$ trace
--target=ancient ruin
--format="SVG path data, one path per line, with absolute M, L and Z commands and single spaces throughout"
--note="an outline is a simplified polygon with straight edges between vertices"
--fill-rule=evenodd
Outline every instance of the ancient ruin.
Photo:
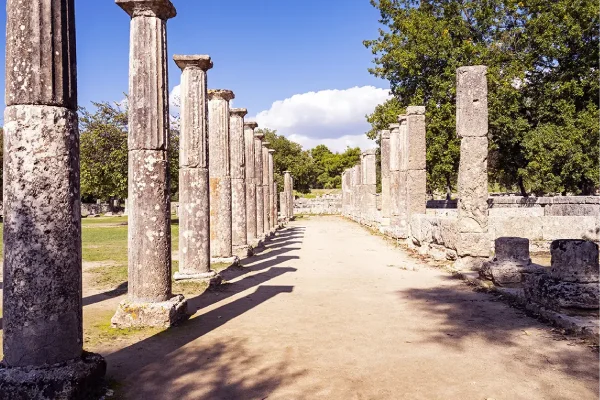
M 257 193 L 255 157 L 255 146 L 254 131 L 258 126 L 256 122 L 248 121 L 244 123 L 245 160 L 246 194 L 247 240 L 254 248 L 258 245 L 257 222 Z
M 128 299 L 120 304 L 112 320 L 113 327 L 149 326 L 169 326 L 188 317 L 187 304 L 182 295 L 173 295 L 171 289 L 171 217 L 167 151 L 169 122 L 168 103 L 166 24 L 168 20 L 176 15 L 175 9 L 169 0 L 153 2 L 138 0 L 118 0 L 117 4 L 131 16 L 131 37 L 129 91 L 129 128 L 128 145 L 129 155 L 128 204 L 129 208 L 128 231 Z
M 247 211 L 246 194 L 246 158 L 244 128 L 244 117 L 247 113 L 247 110 L 242 108 L 234 108 L 230 110 L 230 148 L 231 170 L 232 206 L 232 242 L 234 253 L 238 256 L 242 257 L 251 253 L 251 248 L 248 244 Z
M 269 162 L 269 142 L 263 141 L 262 144 L 262 173 L 263 203 L 263 231 L 266 237 L 269 237 L 271 235 L 271 231 L 272 225 L 270 215 L 270 202 L 272 187 L 270 183 Z
M 265 231 L 265 201 L 263 181 L 264 177 L 263 160 L 263 142 L 264 134 L 256 132 L 258 133 L 254 133 L 254 146 L 255 158 L 254 158 L 256 190 L 256 215 L 257 237 L 260 240 L 264 239 L 269 230 Z

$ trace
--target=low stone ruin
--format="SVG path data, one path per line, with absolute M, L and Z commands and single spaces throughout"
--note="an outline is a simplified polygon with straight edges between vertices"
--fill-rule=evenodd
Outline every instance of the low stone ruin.
M 543 267 L 531 262 L 529 250 L 529 240 L 525 238 L 513 237 L 503 237 L 495 240 L 495 255 L 491 261 L 484 262 L 479 272 L 481 277 L 492 281 L 496 284 L 502 286 L 508 286 L 522 283 L 527 276 L 543 271 Z

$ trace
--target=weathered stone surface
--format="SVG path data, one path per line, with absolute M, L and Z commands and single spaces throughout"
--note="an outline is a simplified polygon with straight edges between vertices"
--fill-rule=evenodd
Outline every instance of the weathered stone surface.
M 231 257 L 233 248 L 232 235 L 232 189 L 230 159 L 230 116 L 229 101 L 234 98 L 233 92 L 226 90 L 208 90 L 209 104 L 209 145 L 210 223 L 211 257 Z
M 389 128 L 390 130 L 390 140 L 389 144 L 390 150 L 390 171 L 400 171 L 400 124 L 390 124 Z
M 181 168 L 179 172 L 179 200 L 180 204 L 179 211 L 179 268 L 180 274 L 205 274 L 210 272 L 210 241 L 209 222 L 210 218 L 209 195 L 209 173 L 207 168 Z
M 177 323 L 186 319 L 191 315 L 188 310 L 188 306 L 187 302 L 182 295 L 177 295 L 163 302 L 133 302 L 129 300 L 122 301 L 119 305 L 116 314 L 112 317 L 111 322 L 112 326 L 118 328 L 141 327 L 162 327 L 167 328 Z
M 488 129 L 487 79 L 487 66 L 465 66 L 457 69 L 456 119 L 457 134 L 460 138 L 473 137 L 487 137 Z
M 426 140 L 425 111 L 425 107 L 421 106 L 411 106 L 407 108 L 407 134 L 408 138 L 407 159 L 407 170 L 425 170 L 426 166 Z
M 596 310 L 599 308 L 600 300 L 600 288 L 598 283 L 583 283 L 565 282 L 554 278 L 546 274 L 532 274 L 525 276 L 524 289 L 525 295 L 528 300 L 542 305 L 554 310 L 559 311 L 564 308 L 570 308 Z
M 246 187 L 244 179 L 231 179 L 232 193 L 232 243 L 233 247 L 248 246 L 246 218 Z
M 168 160 L 165 150 L 135 150 L 129 152 L 129 181 L 128 200 L 131 211 L 128 221 L 128 236 L 129 240 L 128 253 L 129 264 L 128 275 L 129 282 L 128 293 L 129 297 L 132 301 L 145 302 L 162 302 L 171 298 L 171 266 L 170 193 L 168 182 Z
M 254 133 L 254 149 L 255 155 L 254 159 L 255 171 L 256 193 L 256 215 L 257 237 L 260 238 L 266 234 L 264 227 L 264 194 L 263 177 L 264 171 L 262 145 L 262 141 L 265 135 L 258 133 Z
M 390 130 L 384 130 L 381 134 L 381 194 L 382 202 L 381 209 L 383 218 L 389 218 L 391 215 L 391 204 L 390 181 Z
M 544 272 L 545 268 L 537 264 L 525 263 L 521 263 L 513 261 L 502 261 L 498 262 L 492 261 L 488 261 L 483 263 L 481 270 L 479 272 L 481 277 L 492 281 L 499 286 L 519 284 L 523 282 L 526 274 L 537 273 Z
M 153 17 L 166 20 L 176 16 L 176 10 L 170 0 L 116 0 L 116 3 L 132 17 Z
M 524 264 L 528 264 L 531 262 L 529 248 L 529 241 L 527 238 L 515 237 L 501 237 L 495 239 L 495 252 L 494 261 L 512 261 Z
M 426 169 L 420 170 L 408 170 L 406 173 L 406 209 L 408 214 L 426 214 L 426 209 L 427 196 L 426 189 L 426 180 L 427 178 Z
M 97 390 L 106 372 L 106 362 L 101 356 L 93 353 L 84 352 L 74 359 L 61 363 L 50 365 L 19 367 L 8 367 L 4 364 L 0 364 L 0 398 L 8 400 L 55 400 L 59 399 L 76 400 L 84 400 L 98 397 Z
M 293 202 L 293 186 L 292 177 L 290 171 L 284 171 L 284 191 L 286 194 L 286 208 L 287 214 L 286 216 L 288 220 L 292 218 L 294 205 Z
M 488 142 L 487 137 L 466 137 L 461 140 L 461 151 L 459 167 L 458 186 L 459 197 L 458 208 L 459 228 L 461 232 L 486 232 L 488 228 L 488 183 L 487 170 Z
M 246 159 L 244 129 L 244 117 L 248 110 L 241 108 L 230 109 L 230 146 L 231 150 L 230 154 L 232 187 L 232 243 L 234 248 L 248 247 L 247 226 L 246 181 Z
M 276 194 L 277 192 L 276 183 L 274 187 L 274 161 L 273 157 L 275 150 L 270 148 L 268 151 L 268 170 L 269 194 L 269 212 L 270 226 L 272 230 L 276 229 L 277 225 L 276 200 Z
M 281 216 L 285 219 L 287 215 L 287 202 L 288 204 L 287 198 L 287 194 L 284 192 L 280 192 L 279 196 L 280 210 Z
M 263 238 L 269 232 L 265 232 L 264 227 L 264 211 L 263 213 L 264 205 L 264 187 L 261 185 L 256 185 L 256 199 L 257 219 L 256 217 L 257 225 L 257 234 L 258 238 Z
M 52 364 L 80 357 L 82 348 L 81 261 L 81 242 L 79 176 L 79 138 L 76 112 L 59 106 L 7 106 L 4 118 L 4 250 L 3 306 L 4 362 L 10 366 Z
M 599 252 L 597 244 L 589 241 L 579 240 L 569 240 L 565 239 L 552 241 L 551 252 L 552 257 L 550 275 L 553 278 L 566 282 L 597 283 L 600 281 L 600 275 Z
M 247 240 L 250 242 L 257 239 L 257 233 L 256 196 L 255 159 L 254 130 L 258 125 L 258 123 L 249 121 L 244 123 L 244 129 L 245 157 L 246 161 L 245 165 L 246 185 L 246 211 L 247 233 Z
M 247 113 L 247 110 L 243 108 L 230 108 L 230 151 L 231 173 L 231 179 L 246 179 L 246 166 L 245 142 L 244 131 L 244 117 Z
M 563 217 L 557 216 L 547 216 L 541 219 L 543 227 L 542 234 L 544 240 L 575 239 L 582 239 L 600 242 L 600 218 L 594 218 L 578 216 Z
M 501 237 L 525 237 L 531 241 L 542 240 L 543 238 L 543 231 L 544 217 L 521 217 L 517 218 L 495 217 L 489 217 L 489 230 L 496 238 Z
M 32 0 L 28 1 L 8 0 L 6 4 L 7 15 L 6 46 L 6 105 L 43 105 L 63 107 L 73 110 L 77 110 L 77 93 L 74 0 Z
M 488 233 L 472 233 L 458 232 L 457 250 L 458 256 L 484 257 L 488 257 L 490 253 L 490 239 Z
M 270 199 L 272 188 L 269 182 L 269 148 L 267 147 L 269 143 L 263 141 L 262 145 L 263 165 L 263 211 L 263 218 L 264 230 L 265 234 L 270 233 L 271 229 L 271 221 L 269 208 L 270 206 Z

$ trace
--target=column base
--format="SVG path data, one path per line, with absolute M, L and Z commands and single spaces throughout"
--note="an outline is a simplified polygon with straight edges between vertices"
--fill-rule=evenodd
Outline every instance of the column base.
M 68 400 L 81 400 L 98 397 L 101 384 L 106 372 L 106 363 L 103 357 L 97 354 L 84 352 L 80 358 L 63 363 L 49 366 L 37 367 L 10 367 L 0 364 L 0 398 L 5 399 L 24 400 L 28 399 L 45 400 L 63 399 Z
M 240 264 L 240 260 L 238 256 L 234 256 L 230 257 L 219 257 L 211 258 L 211 264 L 231 264 L 231 266 L 237 266 Z
M 221 283 L 222 279 L 220 275 L 218 275 L 215 271 L 211 271 L 204 273 L 190 273 L 178 271 L 174 274 L 173 279 L 177 281 L 200 281 L 207 282 L 211 286 L 217 286 Z
M 243 245 L 239 246 L 234 246 L 233 248 L 233 252 L 236 257 L 243 258 L 249 257 L 253 255 L 254 255 L 254 251 L 253 246 L 249 245 Z
M 126 299 L 120 303 L 115 314 L 110 321 L 113 328 L 148 327 L 161 327 L 168 328 L 179 322 L 183 321 L 189 318 L 188 305 L 183 295 L 177 295 L 168 301 L 155 303 L 147 302 L 132 302 Z

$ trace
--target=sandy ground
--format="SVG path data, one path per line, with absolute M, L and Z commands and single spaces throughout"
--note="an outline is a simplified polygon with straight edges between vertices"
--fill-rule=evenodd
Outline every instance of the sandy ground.
M 428 267 L 353 223 L 337 218 L 322 217 L 295 222 L 272 242 L 270 251 L 246 262 L 247 271 L 226 271 L 227 286 L 218 291 L 210 291 L 189 300 L 199 310 L 192 320 L 180 326 L 122 348 L 117 344 L 103 351 L 109 365 L 109 375 L 123 384 L 122 391 L 127 399 L 526 399 L 598 399 L 598 353 L 592 349 L 554 334 L 549 327 L 496 300 L 493 296 L 475 292 L 443 271 Z

